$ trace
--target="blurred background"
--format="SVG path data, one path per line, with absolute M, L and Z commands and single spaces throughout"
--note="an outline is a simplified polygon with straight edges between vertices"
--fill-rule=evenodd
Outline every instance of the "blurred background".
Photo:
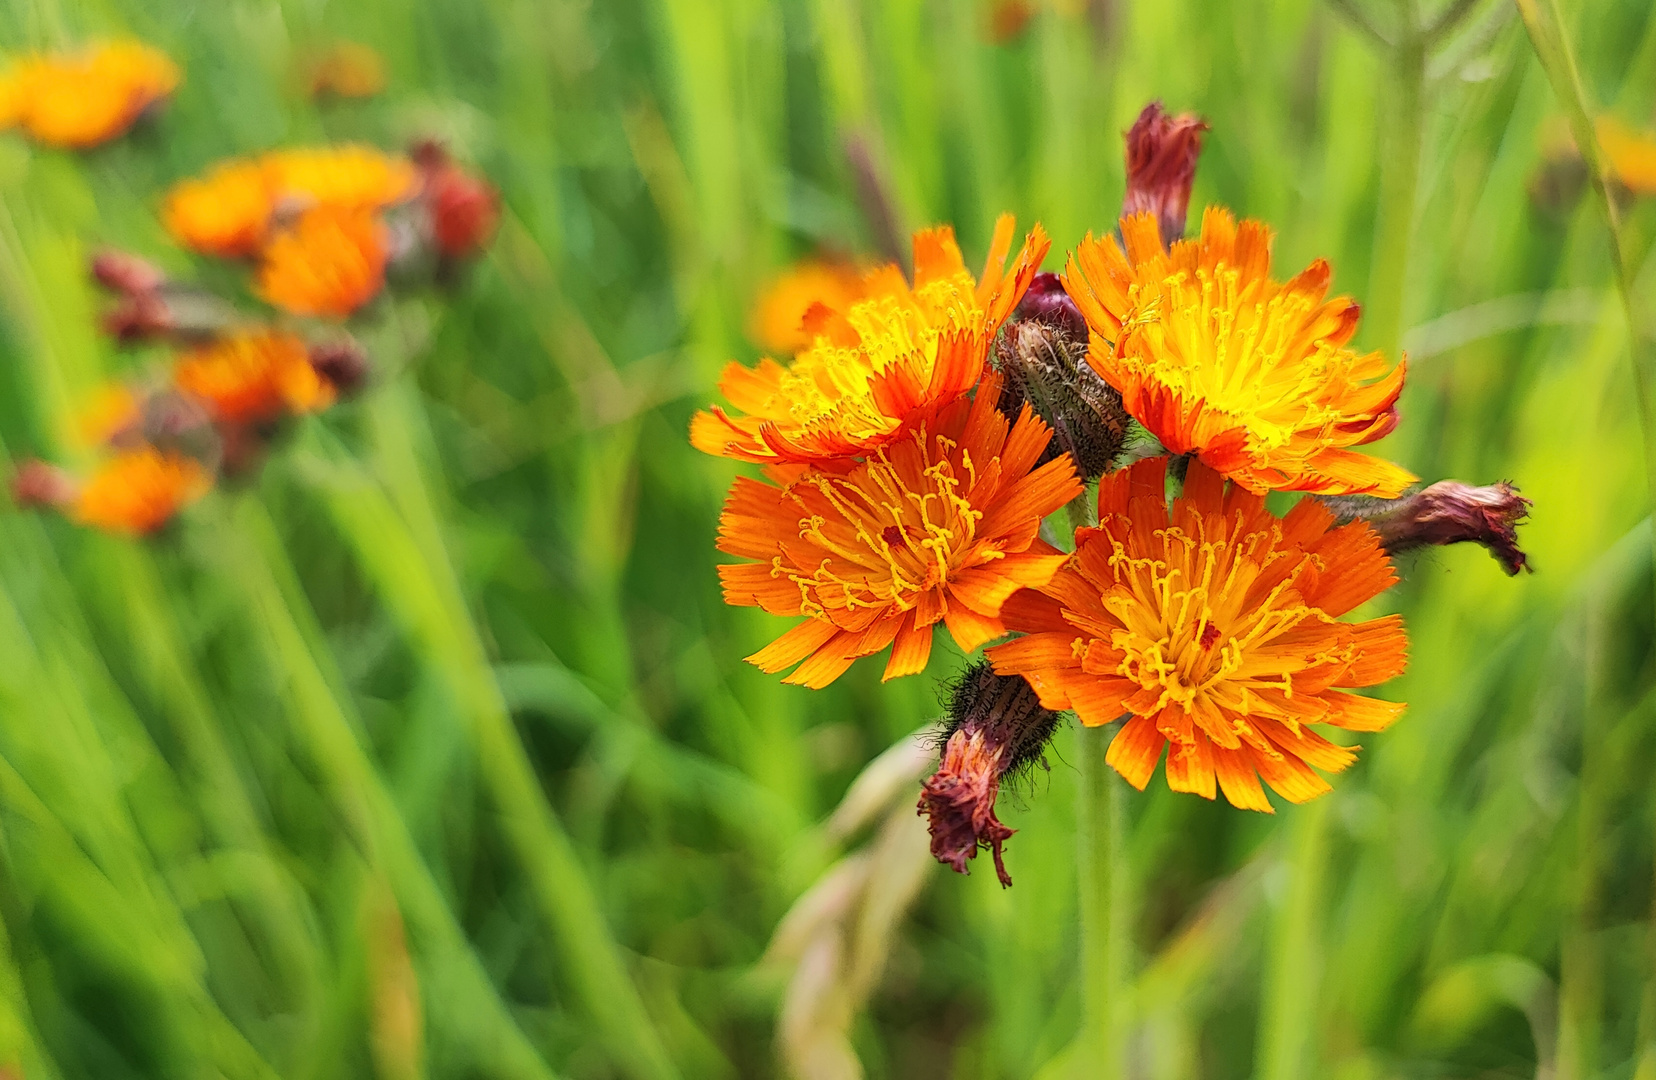
M 75 462 L 74 419 L 105 379 L 149 371 L 160 357 L 101 337 L 87 256 L 114 243 L 199 281 L 217 272 L 169 243 L 156 215 L 164 187 L 229 155 L 350 138 L 393 148 L 434 135 L 501 187 L 505 215 L 492 249 L 447 293 L 392 294 L 353 324 L 377 370 L 362 398 L 301 423 L 254 481 L 219 489 L 150 541 L 113 538 L 34 511 L 0 508 L 0 1075 L 10 1080 L 163 1077 L 1139 1077 L 1146 1078 L 1656 1077 L 1654 592 L 1636 396 L 1604 224 L 1516 10 L 1499 0 L 481 0 L 477 3 L 295 0 L 3 0 L 0 45 L 7 53 L 131 33 L 170 53 L 186 77 L 167 111 L 120 141 L 77 156 L 0 135 L 0 453 Z M 1382 604 L 1409 620 L 1412 668 L 1384 691 L 1412 708 L 1320 802 L 1264 817 L 1153 786 L 1123 799 L 1116 1010 L 1124 1072 L 1078 1046 L 1074 728 L 1002 805 L 1014 888 L 933 865 L 913 805 L 942 685 L 964 662 L 941 638 L 926 675 L 883 686 L 869 662 L 821 693 L 785 686 L 741 663 L 781 622 L 721 604 L 714 568 L 715 516 L 736 465 L 692 452 L 685 430 L 727 359 L 754 360 L 748 311 L 773 275 L 812 254 L 876 259 L 914 227 L 952 221 L 974 265 L 1001 210 L 1045 223 L 1059 253 L 1112 223 L 1122 194 L 1122 131 L 1153 98 L 1211 122 L 1191 211 L 1216 201 L 1275 226 L 1279 278 L 1324 255 L 1366 312 L 1357 344 L 1411 354 L 1402 427 L 1376 449 L 1428 479 L 1513 480 L 1536 505 L 1521 538 L 1537 572 L 1513 579 L 1472 545 L 1410 558 Z M 1645 0 L 1565 4 L 1589 103 L 1645 132 L 1656 107 L 1656 13 Z M 365 100 L 312 100 L 306 66 L 340 40 L 365 44 L 384 59 L 386 90 Z M 1619 192 L 1641 335 L 1656 312 L 1655 214 L 1629 179 Z

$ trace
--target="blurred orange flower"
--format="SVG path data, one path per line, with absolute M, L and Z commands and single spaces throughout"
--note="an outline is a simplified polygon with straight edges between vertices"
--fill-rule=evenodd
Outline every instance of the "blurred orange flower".
M 839 259 L 812 259 L 799 262 L 770 281 L 755 303 L 749 322 L 749 336 L 762 348 L 774 354 L 791 355 L 803 350 L 812 343 L 813 336 L 804 326 L 807 315 L 817 303 L 830 310 L 843 313 L 864 296 L 863 275 L 854 265 Z
M 163 223 L 179 243 L 204 254 L 230 258 L 255 254 L 267 240 L 278 212 L 324 207 L 346 210 L 377 210 L 413 197 L 418 183 L 414 166 L 408 159 L 356 145 L 274 151 L 255 159 L 234 159 L 219 163 L 203 178 L 181 181 L 168 193 L 163 206 Z
M 256 281 L 256 290 L 265 301 L 295 314 L 341 318 L 349 315 L 381 291 L 388 254 L 388 229 L 371 212 L 322 205 L 302 213 L 292 227 L 277 232 L 266 247 Z
M 18 126 L 41 143 L 68 148 L 88 148 L 123 134 L 144 111 L 170 95 L 181 79 L 178 67 L 161 52 L 138 41 L 124 40 L 98 44 L 73 53 L 28 56 L 14 61 L 0 77 L 0 126 Z
M 998 409 L 1000 378 L 992 373 L 973 399 L 960 398 L 890 442 L 843 476 L 797 465 L 771 465 L 766 471 L 771 483 L 738 477 L 721 514 L 719 550 L 752 561 L 719 566 L 726 602 L 805 620 L 747 660 L 769 673 L 800 664 L 783 682 L 821 688 L 836 679 L 856 659 L 892 646 L 884 678 L 919 673 L 928 663 L 934 626 L 943 621 L 960 648 L 968 652 L 1005 632 L 999 618 L 1003 602 L 1019 588 L 1044 584 L 1067 558 L 1037 538 L 1042 519 L 1082 492 L 1068 455 L 1035 468 L 1050 439 L 1050 429 L 1026 407 L 1011 427 Z
M 137 394 L 125 384 L 111 383 L 101 388 L 84 406 L 77 417 L 76 430 L 79 437 L 88 445 L 98 445 L 109 441 L 124 432 L 132 430 L 141 422 L 142 416 L 140 400 Z
M 1137 214 L 1120 220 L 1126 251 L 1112 237 L 1086 239 L 1070 258 L 1063 283 L 1092 328 L 1087 360 L 1120 393 L 1128 411 L 1174 454 L 1197 453 L 1202 461 L 1255 493 L 1273 489 L 1396 496 L 1416 478 L 1395 464 L 1348 449 L 1380 438 L 1394 429 L 1407 364 L 1390 367 L 1379 352 L 1360 355 L 1345 347 L 1356 330 L 1359 308 L 1350 298 L 1326 299 L 1332 272 L 1322 259 L 1284 285 L 1270 279 L 1271 230 L 1257 220 L 1237 223 L 1227 210 L 1209 207 L 1199 238 L 1163 246 L 1154 214 Z
M 384 89 L 387 80 L 383 59 L 373 48 L 356 42 L 340 41 L 328 47 L 316 61 L 311 71 L 310 90 L 313 96 L 335 95 L 340 97 L 361 98 L 371 97 Z
M 1656 136 L 1632 129 L 1615 116 L 1605 115 L 1595 121 L 1596 135 L 1605 158 L 1606 171 L 1612 179 L 1618 181 L 1631 192 L 1646 195 L 1656 194 Z
M 247 422 L 273 419 L 282 415 L 312 412 L 329 406 L 335 398 L 333 388 L 320 377 L 310 360 L 305 342 L 295 334 L 268 329 L 233 334 L 181 355 L 174 368 L 174 385 L 204 402 L 217 420 Z
M 912 287 L 894 265 L 875 270 L 864 281 L 866 295 L 842 313 L 817 305 L 806 328 L 814 343 L 786 367 L 767 357 L 752 369 L 733 363 L 724 368 L 719 389 L 745 415 L 733 415 L 716 406 L 693 417 L 690 441 L 704 452 L 755 462 L 842 462 L 864 455 L 900 437 L 904 422 L 922 408 L 940 408 L 975 386 L 985 369 L 989 344 L 1026 291 L 1050 245 L 1043 228 L 1034 226 L 1008 274 L 1003 267 L 1013 239 L 1013 219 L 1007 214 L 999 220 L 981 281 L 973 281 L 949 226 L 922 230 L 914 235 L 914 279 Z
M 196 459 L 146 446 L 111 457 L 90 477 L 75 498 L 72 513 L 78 522 L 111 532 L 140 535 L 155 531 L 182 508 L 204 495 L 213 483 L 207 470 Z
M 1307 729 L 1315 723 L 1364 732 L 1384 729 L 1402 713 L 1403 705 L 1343 692 L 1391 679 L 1406 665 L 1407 639 L 1398 615 L 1350 624 L 1337 619 L 1396 582 L 1375 530 L 1360 522 L 1332 529 L 1333 514 L 1318 500 L 1303 499 L 1282 519 L 1272 515 L 1258 496 L 1191 461 L 1182 494 L 1169 509 L 1165 496 L 1166 458 L 1161 456 L 1102 477 L 1098 492 L 1099 526 L 1078 530 L 1074 558 L 1046 584 L 1009 599 L 1001 614 L 1007 628 L 1027 635 L 987 651 L 997 673 L 1024 675 L 1048 710 L 1074 709 L 1084 725 L 1101 726 L 1129 716 L 1108 750 L 1107 761 L 1142 791 L 1170 742 L 1166 773 L 1170 788 L 1215 798 L 1215 782 L 1234 806 L 1272 812 L 1258 780 L 1292 802 L 1303 802 L 1330 789 L 1314 768 L 1338 773 L 1355 760 L 1355 749 L 1333 744 Z

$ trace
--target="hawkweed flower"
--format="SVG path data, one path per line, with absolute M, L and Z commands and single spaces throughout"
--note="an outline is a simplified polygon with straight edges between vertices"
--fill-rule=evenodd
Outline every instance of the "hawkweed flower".
M 389 251 L 389 230 L 372 212 L 321 205 L 301 214 L 291 228 L 278 231 L 266 246 L 256 276 L 255 291 L 270 304 L 297 315 L 346 318 L 382 290 Z
M 800 665 L 782 681 L 820 689 L 835 680 L 856 659 L 892 647 L 884 679 L 921 672 L 929 658 L 934 627 L 941 621 L 962 650 L 969 652 L 1006 632 L 998 615 L 1008 596 L 1021 588 L 1045 584 L 1067 558 L 1036 537 L 1042 520 L 1083 490 L 1067 456 L 1035 467 L 1051 436 L 1047 426 L 1026 408 L 1013 424 L 998 412 L 999 379 L 991 374 L 973 399 L 959 398 L 870 453 L 868 460 L 842 473 L 789 464 L 767 467 L 768 482 L 738 477 L 721 514 L 719 550 L 747 561 L 719 566 L 726 602 L 804 620 L 747 660 L 769 673 Z
M 1059 722 L 1059 714 L 1043 707 L 1031 685 L 1021 676 L 998 675 L 986 661 L 971 664 L 952 688 L 940 744 L 943 757 L 937 770 L 924 782 L 917 810 L 927 818 L 933 857 L 964 874 L 980 848 L 991 850 L 998 878 L 1005 888 L 1013 883 L 1003 861 L 1003 844 L 1015 833 L 996 818 L 995 807 L 1002 781 L 1038 763 Z
M 56 147 L 82 149 L 95 146 L 123 134 L 141 116 L 168 97 L 181 81 L 178 67 L 157 49 L 136 41 L 124 40 L 98 44 L 73 53 L 31 56 L 13 61 L 0 78 L 0 126 L 18 126 L 36 141 Z
M 808 327 L 814 343 L 786 367 L 768 358 L 751 369 L 732 363 L 723 372 L 719 389 L 743 416 L 715 407 L 694 417 L 690 441 L 704 452 L 755 462 L 841 462 L 868 454 L 903 435 L 905 421 L 922 409 L 943 407 L 971 389 L 981 378 L 991 341 L 1024 294 L 1050 244 L 1043 230 L 1036 224 L 1008 273 L 1003 269 L 1013 236 L 1013 219 L 1005 215 L 999 220 L 982 279 L 975 281 L 965 266 L 951 229 L 946 226 L 917 232 L 913 241 L 915 271 L 912 286 L 893 265 L 874 272 L 864 280 L 868 295 L 840 314 L 819 305 L 811 310 L 821 318 Z
M 367 98 L 381 93 L 387 82 L 384 62 L 378 52 L 364 44 L 348 41 L 338 41 L 326 48 L 315 60 L 310 69 L 309 90 L 312 97 Z
M 1527 557 L 1517 544 L 1516 526 L 1527 518 L 1531 502 L 1521 496 L 1513 485 L 1505 481 L 1479 488 L 1447 479 L 1399 499 L 1385 500 L 1362 497 L 1326 497 L 1322 500 L 1340 521 L 1364 520 L 1375 531 L 1388 554 L 1397 554 L 1428 546 L 1444 546 L 1466 542 L 1476 543 L 1486 548 L 1510 577 L 1529 568 Z
M 1348 298 L 1326 299 L 1332 271 L 1322 259 L 1285 284 L 1269 277 L 1271 232 L 1256 220 L 1237 223 L 1227 210 L 1208 208 L 1199 239 L 1163 245 L 1155 216 L 1146 212 L 1120 221 L 1126 250 L 1111 237 L 1086 239 L 1070 258 L 1063 282 L 1092 329 L 1087 360 L 1121 394 L 1128 411 L 1173 454 L 1195 453 L 1206 464 L 1257 494 L 1274 488 L 1330 494 L 1398 495 L 1415 477 L 1394 464 L 1348 449 L 1381 438 L 1395 428 L 1406 363 L 1390 367 L 1380 353 L 1359 354 L 1345 347 L 1356 330 L 1359 306 Z
M 1272 812 L 1259 780 L 1290 802 L 1304 802 L 1330 789 L 1316 770 L 1339 772 L 1355 760 L 1356 749 L 1334 744 L 1309 729 L 1318 723 L 1355 731 L 1381 731 L 1399 716 L 1404 706 L 1346 692 L 1386 681 L 1404 669 L 1408 639 L 1396 615 L 1353 624 L 1338 619 L 1397 581 L 1376 532 L 1361 521 L 1334 528 L 1334 515 L 1317 500 L 1303 499 L 1282 519 L 1268 512 L 1263 499 L 1197 461 L 1190 462 L 1182 494 L 1169 508 L 1165 495 L 1167 458 L 1155 458 L 1106 476 L 1099 482 L 1099 526 L 1077 531 L 1075 557 L 1045 585 L 1011 599 L 1001 613 L 1007 627 L 1027 635 L 987 651 L 997 673 L 1024 675 L 1048 709 L 1073 709 L 1083 724 L 1095 727 L 1128 717 L 1108 748 L 1107 761 L 1138 790 L 1146 786 L 1166 747 L 1168 787 L 1214 799 L 1216 786 L 1235 807 Z
M 1085 362 L 1087 326 L 1055 275 L 1038 273 L 1016 312 L 995 343 L 993 363 L 1004 379 L 1000 408 L 1010 418 L 1026 403 L 1048 424 L 1054 434 L 1042 461 L 1067 452 L 1084 481 L 1105 473 L 1125 445 L 1128 419 L 1120 393 L 1110 386 Z
M 410 160 L 354 144 L 335 147 L 277 150 L 255 159 L 235 159 L 219 163 L 201 178 L 181 181 L 165 197 L 162 213 L 164 226 L 181 245 L 203 254 L 228 258 L 255 256 L 285 219 L 317 207 L 350 212 L 381 210 L 412 198 L 419 187 L 416 172 Z
M 863 272 L 850 262 L 835 258 L 815 258 L 799 262 L 768 282 L 754 305 L 748 324 L 749 338 L 768 352 L 780 355 L 791 355 L 802 351 L 811 345 L 814 336 L 805 326 L 806 317 L 819 305 L 828 310 L 843 313 L 864 296 Z
M 336 389 L 314 367 L 305 341 L 297 335 L 282 331 L 262 329 L 239 331 L 182 354 L 173 369 L 174 386 L 204 403 L 215 420 L 233 423 L 254 423 L 276 419 L 282 416 L 315 412 L 333 404 Z
M 72 517 L 83 524 L 117 534 L 145 535 L 156 531 L 180 510 L 205 494 L 212 484 L 211 474 L 193 457 L 145 446 L 119 453 L 102 463 L 79 489 L 68 508 Z
M 1122 213 L 1123 218 L 1149 212 L 1155 217 L 1163 243 L 1170 244 L 1184 236 L 1186 217 L 1195 172 L 1201 149 L 1201 138 L 1209 125 L 1193 114 L 1168 115 L 1159 101 L 1148 104 L 1126 134 L 1126 167 L 1127 181 Z

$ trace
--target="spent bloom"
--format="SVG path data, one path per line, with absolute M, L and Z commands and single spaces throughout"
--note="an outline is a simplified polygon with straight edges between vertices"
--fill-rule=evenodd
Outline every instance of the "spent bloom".
M 1186 216 L 1203 134 L 1208 128 L 1207 123 L 1192 114 L 1168 115 L 1158 101 L 1147 105 L 1126 135 L 1126 161 L 1127 183 L 1121 216 L 1128 217 L 1147 212 L 1155 216 L 1163 241 L 1170 244 L 1184 236 Z
M 1380 683 L 1402 673 L 1408 642 L 1397 615 L 1349 624 L 1339 618 L 1397 581 L 1376 532 L 1363 522 L 1334 527 L 1335 516 L 1317 500 L 1303 499 L 1282 519 L 1266 510 L 1264 499 L 1192 460 L 1181 496 L 1169 507 L 1165 495 L 1167 458 L 1155 458 L 1106 476 L 1099 484 L 1099 526 L 1078 531 L 1074 559 L 1045 585 L 1012 599 L 1002 612 L 1007 627 L 1027 635 L 988 650 L 996 672 L 1025 676 L 1047 709 L 1073 709 L 1084 725 L 1100 726 L 1128 716 L 1106 758 L 1133 786 L 1143 790 L 1167 747 L 1168 787 L 1213 798 L 1218 788 L 1235 807 L 1272 812 L 1259 780 L 1291 802 L 1304 802 L 1330 789 L 1316 770 L 1338 772 L 1355 760 L 1355 748 L 1334 744 L 1309 729 L 1318 723 L 1355 731 L 1381 731 L 1400 715 L 1404 706 L 1347 692 Z
M 1210 207 L 1204 215 L 1200 238 L 1163 245 L 1155 216 L 1147 212 L 1120 220 L 1126 250 L 1111 237 L 1086 239 L 1070 258 L 1063 282 L 1092 330 L 1087 360 L 1122 396 L 1127 410 L 1173 454 L 1195 453 L 1205 463 L 1255 493 L 1274 489 L 1396 497 L 1415 477 L 1394 464 L 1349 449 L 1381 438 L 1394 428 L 1406 364 L 1391 367 L 1380 353 L 1359 354 L 1346 347 L 1356 329 L 1359 307 L 1350 298 L 1327 299 L 1331 268 L 1321 259 L 1284 284 L 1270 278 L 1271 231 L 1259 221 L 1236 222 L 1227 210 Z
M 813 344 L 786 366 L 767 358 L 751 369 L 732 363 L 724 371 L 719 388 L 739 413 L 733 414 L 717 406 L 694 417 L 690 441 L 704 452 L 755 462 L 834 462 L 862 456 L 902 436 L 906 419 L 923 408 L 940 408 L 970 390 L 981 378 L 990 343 L 1026 290 L 1050 244 L 1039 224 L 1030 232 L 1009 273 L 1004 269 L 1013 236 L 1013 220 L 1005 215 L 998 222 L 983 276 L 973 280 L 949 226 L 920 231 L 913 236 L 914 276 L 912 286 L 893 265 L 866 277 L 867 295 L 842 312 L 814 306 Z
M 727 602 L 804 620 L 748 660 L 769 673 L 800 665 L 783 681 L 818 688 L 831 684 L 856 659 L 892 647 L 884 678 L 921 672 L 929 657 L 934 626 L 942 621 L 960 648 L 968 652 L 1006 632 L 999 618 L 1003 602 L 1019 588 L 1043 585 L 1067 559 L 1036 536 L 1042 520 L 1082 491 L 1068 457 L 1035 467 L 1051 436 L 1045 424 L 1026 408 L 1013 424 L 998 412 L 999 377 L 990 376 L 973 399 L 960 398 L 909 428 L 844 473 L 776 464 L 766 469 L 770 482 L 737 478 L 720 521 L 719 549 L 747 561 L 718 567 Z
M 424 140 L 414 146 L 411 156 L 419 170 L 420 188 L 418 207 L 421 213 L 421 228 L 440 258 L 448 260 L 464 258 L 477 254 L 493 236 L 500 218 L 500 195 L 490 182 L 458 166 L 442 145 L 434 140 Z
M 264 300 L 293 314 L 342 318 L 351 314 L 381 291 L 389 252 L 389 231 L 372 212 L 323 205 L 302 213 L 291 228 L 279 230 L 265 247 L 254 288 Z
M 0 127 L 16 126 L 41 143 L 60 147 L 81 149 L 101 144 L 125 132 L 140 116 L 171 94 L 180 82 L 179 68 L 161 52 L 138 41 L 124 40 L 97 44 L 75 52 L 30 56 L 14 60 L 0 76 Z

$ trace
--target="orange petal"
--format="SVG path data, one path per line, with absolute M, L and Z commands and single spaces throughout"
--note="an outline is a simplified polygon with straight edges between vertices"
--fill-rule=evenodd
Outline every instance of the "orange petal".
M 923 672 L 928 662 L 933 638 L 932 625 L 919 625 L 914 613 L 909 612 L 897 634 L 881 681 Z
M 818 650 L 839 632 L 833 624 L 822 620 L 811 618 L 795 626 L 764 648 L 746 658 L 747 662 L 751 663 L 766 673 L 774 673 L 799 662 Z
M 1124 724 L 1112 741 L 1106 756 L 1106 763 L 1117 770 L 1124 779 L 1138 790 L 1144 790 L 1161 756 L 1166 740 L 1149 717 L 1134 716 Z

